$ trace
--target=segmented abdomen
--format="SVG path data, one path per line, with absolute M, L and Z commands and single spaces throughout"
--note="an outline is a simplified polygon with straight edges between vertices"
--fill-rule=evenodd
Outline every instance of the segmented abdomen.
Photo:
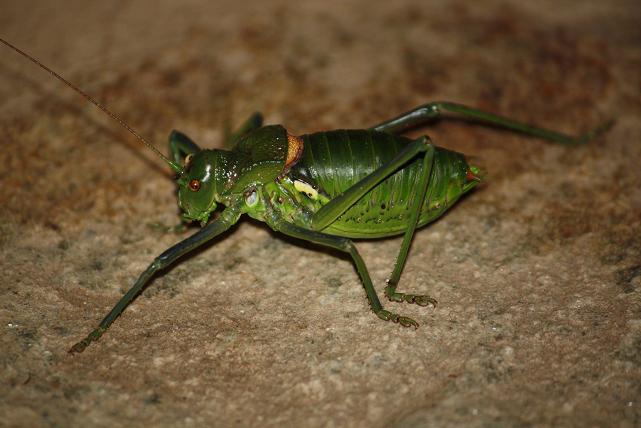
M 332 199 L 346 190 L 379 167 L 392 160 L 411 140 L 405 137 L 369 130 L 338 130 L 304 135 L 304 150 L 298 163 L 292 167 L 288 175 L 294 179 L 304 180 Z M 409 210 L 416 196 L 414 191 L 422 165 L 422 155 L 386 179 L 368 193 L 323 231 L 336 235 L 355 238 L 372 238 L 401 234 L 406 230 L 409 218 Z M 419 221 L 419 225 L 423 225 L 439 217 L 454 201 L 446 201 L 447 183 L 463 157 L 458 153 L 436 147 L 434 164 L 431 175 L 430 183 Z

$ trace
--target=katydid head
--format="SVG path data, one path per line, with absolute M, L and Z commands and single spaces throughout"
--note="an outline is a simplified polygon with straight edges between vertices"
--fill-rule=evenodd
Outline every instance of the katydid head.
M 225 154 L 219 150 L 201 150 L 193 154 L 186 156 L 182 172 L 177 178 L 178 190 L 178 204 L 183 211 L 182 218 L 187 221 L 198 221 L 204 225 L 208 220 L 211 213 L 215 210 L 220 199 L 223 184 L 219 175 L 218 166 Z
M 237 203 L 248 190 L 274 180 L 282 173 L 291 152 L 296 156 L 295 150 L 290 150 L 290 141 L 295 138 L 289 137 L 285 129 L 280 124 L 262 127 L 249 132 L 238 140 L 232 150 L 202 150 L 183 134 L 174 131 L 170 139 L 177 162 L 183 162 L 177 181 L 179 187 L 178 194 L 179 205 L 183 211 L 183 219 L 187 221 L 198 221 L 204 226 L 219 202 L 228 205 Z M 189 153 L 183 158 L 183 153 Z

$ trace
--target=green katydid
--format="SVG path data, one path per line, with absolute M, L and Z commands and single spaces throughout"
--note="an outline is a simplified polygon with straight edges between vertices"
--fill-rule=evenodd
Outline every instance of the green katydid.
M 394 268 L 385 288 L 385 295 L 390 301 L 412 303 L 424 306 L 437 304 L 431 297 L 400 292 L 396 290 L 415 230 L 437 219 L 483 179 L 480 169 L 469 163 L 463 154 L 435 146 L 427 136 L 411 139 L 401 135 L 405 131 L 437 119 L 444 113 L 452 113 L 468 119 L 567 145 L 583 144 L 609 128 L 612 120 L 577 138 L 521 123 L 459 104 L 447 102 L 433 102 L 418 107 L 395 118 L 366 129 L 328 131 L 299 136 L 290 135 L 281 125 L 263 126 L 262 116 L 256 113 L 237 131 L 227 138 L 231 149 L 202 149 L 185 135 L 177 131 L 171 133 L 169 143 L 173 159 L 169 159 L 101 104 L 23 51 L 1 39 L 6 45 L 32 61 L 72 88 L 117 121 L 164 160 L 175 173 L 178 186 L 178 202 L 185 222 L 197 221 L 203 226 L 199 231 L 165 251 L 154 260 L 90 335 L 71 347 L 70 352 L 81 352 L 92 342 L 97 340 L 157 273 L 228 229 L 245 214 L 284 234 L 349 254 L 361 279 L 371 309 L 380 319 L 394 322 L 406 327 L 418 327 L 418 323 L 412 319 L 384 309 L 378 297 L 367 269 L 352 240 L 404 235 Z M 225 207 L 213 221 L 209 219 L 219 204 Z

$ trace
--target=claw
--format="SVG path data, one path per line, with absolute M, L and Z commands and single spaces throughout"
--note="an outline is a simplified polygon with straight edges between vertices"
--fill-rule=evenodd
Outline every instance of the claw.
M 87 346 L 88 346 L 90 342 L 85 339 L 83 339 L 83 340 L 73 345 L 68 351 L 69 354 L 80 353 L 82 353 Z
M 68 353 L 72 354 L 76 353 L 80 353 L 84 351 L 91 343 L 98 340 L 101 336 L 104 333 L 105 329 L 99 327 L 91 332 L 86 338 L 75 344 L 69 349 Z
M 416 330 L 419 326 L 419 324 L 414 320 L 410 318 L 406 317 L 399 317 L 399 322 L 402 326 L 407 327 L 414 327 Z
M 391 321 L 399 324 L 404 327 L 411 327 L 418 328 L 419 324 L 414 320 L 408 317 L 401 316 L 395 313 L 393 313 L 383 309 L 382 309 L 375 313 L 379 318 L 385 321 Z
M 420 306 L 427 306 L 431 305 L 435 307 L 438 303 L 437 300 L 425 295 L 415 295 L 412 303 L 414 303 Z
M 426 295 L 420 295 L 400 293 L 395 292 L 393 286 L 389 285 L 386 288 L 384 293 L 388 300 L 395 302 L 404 302 L 412 304 L 416 304 L 420 306 L 428 306 L 430 305 L 435 307 L 437 304 L 436 300 Z

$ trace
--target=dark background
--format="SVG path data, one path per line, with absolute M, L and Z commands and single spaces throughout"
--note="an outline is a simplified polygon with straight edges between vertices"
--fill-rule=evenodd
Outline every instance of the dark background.
M 101 100 L 165 152 L 170 129 L 181 129 L 205 147 L 219 146 L 224 126 L 237 124 L 255 109 L 263 111 L 269 123 L 282 123 L 293 134 L 325 129 L 368 126 L 425 102 L 440 99 L 461 102 L 570 133 L 581 133 L 614 116 L 617 126 L 589 146 L 569 148 L 450 120 L 411 134 L 428 133 L 436 143 L 474 156 L 488 169 L 488 180 L 440 221 L 418 232 L 399 289 L 429 294 L 440 301 L 436 310 L 388 303 L 388 308 L 412 317 L 422 325 L 417 331 L 378 321 L 368 309 L 361 284 L 348 259 L 276 236 L 259 223 L 243 222 L 214 245 L 155 280 L 104 336 L 81 355 L 69 356 L 65 351 L 94 327 L 153 258 L 185 235 L 166 234 L 148 225 L 178 223 L 173 183 L 166 167 L 105 116 L 42 71 L 2 46 L 0 59 L 0 426 L 278 426 L 622 426 L 641 426 L 641 26 L 639 1 L 393 1 L 313 1 L 246 1 L 64 2 L 2 2 L 0 33 Z M 380 293 L 397 253 L 400 239 L 358 243 Z

